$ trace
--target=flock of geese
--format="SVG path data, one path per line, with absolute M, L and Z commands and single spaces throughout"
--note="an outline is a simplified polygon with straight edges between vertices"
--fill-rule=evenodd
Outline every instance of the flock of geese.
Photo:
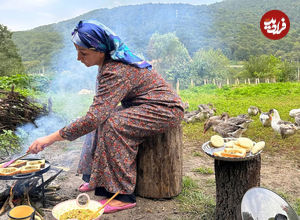
M 254 106 L 250 106 L 248 109 L 248 114 L 244 114 L 234 117 L 230 117 L 227 113 L 223 113 L 219 116 L 213 116 L 207 119 L 204 124 L 204 133 L 211 128 L 216 132 L 223 137 L 233 137 L 237 138 L 241 136 L 247 129 L 249 125 L 252 121 L 251 116 L 255 116 L 259 114 L 259 119 L 263 126 L 267 127 L 271 126 L 274 131 L 281 135 L 282 138 L 285 138 L 294 134 L 295 134 L 298 129 L 300 129 L 300 109 L 294 109 L 290 111 L 289 115 L 295 119 L 295 123 L 288 121 L 281 120 L 279 113 L 276 109 L 272 109 L 267 112 L 262 112 L 258 107 Z

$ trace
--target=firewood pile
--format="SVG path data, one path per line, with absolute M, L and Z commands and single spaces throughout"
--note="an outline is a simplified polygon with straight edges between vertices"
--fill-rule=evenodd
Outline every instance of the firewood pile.
M 47 111 L 45 106 L 41 107 L 38 106 L 37 103 L 32 100 L 30 100 L 17 92 L 14 92 L 13 86 L 11 91 L 0 90 L 0 132 L 5 129 L 6 130 L 11 130 L 15 131 L 16 127 L 23 124 L 28 122 L 33 123 L 36 118 L 41 115 L 46 115 Z
M 198 121 L 203 121 L 213 116 L 216 112 L 216 108 L 214 108 L 212 104 L 208 103 L 210 104 L 202 104 L 198 105 L 198 110 L 193 111 L 189 112 L 190 111 L 185 110 L 184 119 L 185 122 L 188 123 L 192 123 Z M 188 104 L 187 102 L 187 105 L 185 102 L 185 109 Z

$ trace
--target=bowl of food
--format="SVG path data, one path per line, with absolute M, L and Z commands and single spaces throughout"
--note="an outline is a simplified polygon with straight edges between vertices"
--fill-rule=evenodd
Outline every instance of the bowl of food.
M 70 200 L 65 201 L 58 204 L 52 209 L 52 214 L 55 219 L 60 220 L 74 219 L 81 220 L 86 220 L 90 218 L 94 212 L 96 212 L 102 205 L 102 204 L 94 200 L 90 200 L 90 198 L 87 193 L 82 193 L 78 195 L 76 199 Z M 95 219 L 100 219 L 100 216 L 103 214 L 104 210 L 103 208 L 101 211 L 99 211 Z M 82 200 L 86 200 L 86 201 L 82 203 Z

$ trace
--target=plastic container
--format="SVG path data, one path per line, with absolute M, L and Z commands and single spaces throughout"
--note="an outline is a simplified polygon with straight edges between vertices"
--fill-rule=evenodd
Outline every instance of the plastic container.
M 34 220 L 35 218 L 35 212 L 34 208 L 28 205 L 21 205 L 13 208 L 8 212 L 8 216 L 10 220 Z

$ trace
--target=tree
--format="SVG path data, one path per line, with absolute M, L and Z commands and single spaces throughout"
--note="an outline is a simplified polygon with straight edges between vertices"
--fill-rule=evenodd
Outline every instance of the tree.
M 273 55 L 262 55 L 260 56 L 250 56 L 249 61 L 245 63 L 244 68 L 244 69 L 241 74 L 243 76 L 249 78 L 275 78 L 277 82 L 278 81 L 285 81 L 294 80 L 296 76 L 295 73 L 295 68 L 292 63 L 291 63 L 287 61 L 282 61 L 280 57 L 277 57 Z
M 183 79 L 188 77 L 186 73 L 186 68 L 191 59 L 189 55 L 188 51 L 185 46 L 181 43 L 179 39 L 174 33 L 170 33 L 162 35 L 156 33 L 152 35 L 152 36 L 149 42 L 147 54 L 154 62 L 153 63 L 157 71 L 161 73 L 167 80 L 171 80 L 175 81 L 180 78 Z
M 21 73 L 25 70 L 24 69 L 22 62 L 21 57 L 18 55 L 16 46 L 12 40 L 12 33 L 8 30 L 6 26 L 0 24 L 0 76 L 11 75 L 18 74 L 16 73 Z
M 221 50 L 216 50 L 210 49 L 208 50 L 200 50 L 196 52 L 193 58 L 193 60 L 190 67 L 190 71 L 195 78 L 197 80 L 206 78 L 207 79 L 224 79 L 228 77 L 230 77 L 230 71 L 228 66 L 229 64 L 229 59 L 223 54 Z

